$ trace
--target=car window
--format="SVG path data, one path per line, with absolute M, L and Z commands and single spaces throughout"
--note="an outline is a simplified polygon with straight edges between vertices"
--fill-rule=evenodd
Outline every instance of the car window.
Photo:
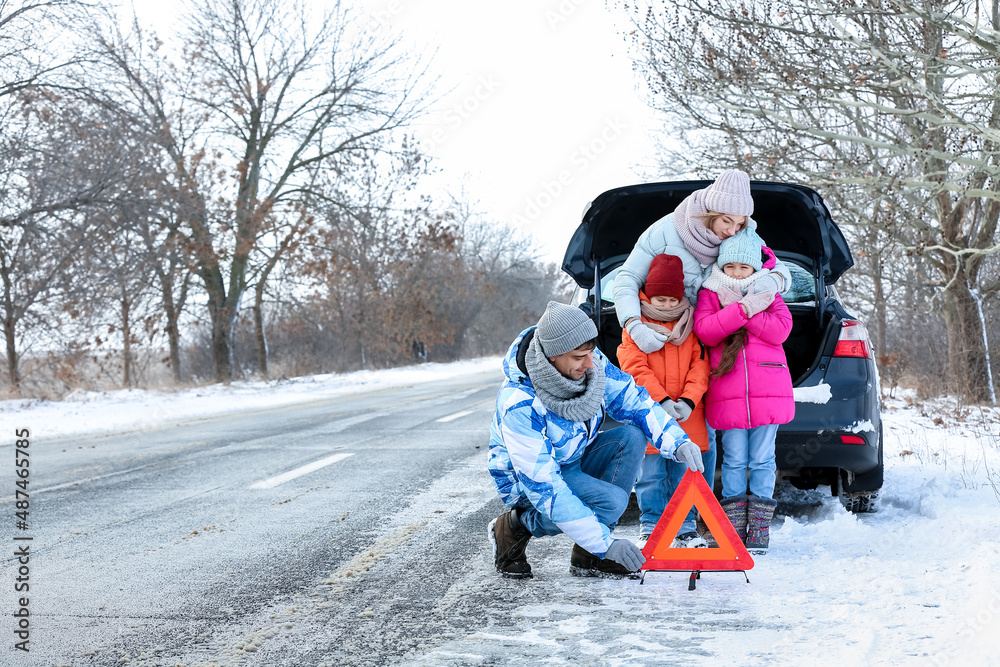
M 620 266 L 603 275 L 601 279 L 601 300 L 614 304 L 614 299 L 613 290 L 615 278 L 622 267 Z
M 786 265 L 790 272 L 791 276 L 791 286 L 784 296 L 785 303 L 797 303 L 810 302 L 815 300 L 815 279 L 811 272 L 804 268 L 793 262 L 786 261 Z

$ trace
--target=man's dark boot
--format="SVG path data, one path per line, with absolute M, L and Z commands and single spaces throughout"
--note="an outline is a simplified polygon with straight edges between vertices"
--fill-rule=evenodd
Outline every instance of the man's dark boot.
M 639 578 L 639 573 L 632 572 L 620 564 L 611 560 L 599 558 L 578 545 L 574 544 L 571 554 L 570 572 L 573 576 L 590 577 L 621 578 L 625 577 L 632 578 Z
M 489 524 L 488 533 L 494 552 L 496 570 L 505 577 L 519 579 L 532 577 L 531 568 L 527 561 L 525 551 L 528 542 L 532 536 L 530 532 L 519 523 L 517 509 L 512 509 L 498 517 Z

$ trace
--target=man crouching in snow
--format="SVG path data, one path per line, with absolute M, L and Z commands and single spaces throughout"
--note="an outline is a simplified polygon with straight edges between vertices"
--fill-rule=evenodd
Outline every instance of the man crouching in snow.
M 506 379 L 500 390 L 491 429 L 489 468 L 502 500 L 511 509 L 490 523 L 488 534 L 493 545 L 497 571 L 509 578 L 527 578 L 533 576 L 524 551 L 530 538 L 564 533 L 574 540 L 569 572 L 577 576 L 624 576 L 638 570 L 645 561 L 640 549 L 629 540 L 611 538 L 611 533 L 626 508 L 648 440 L 665 456 L 702 471 L 702 455 L 676 422 L 628 375 L 617 368 L 596 348 L 597 327 L 580 309 L 550 301 L 538 324 L 519 334 L 502 362 Z M 625 425 L 602 432 L 597 431 L 606 413 Z

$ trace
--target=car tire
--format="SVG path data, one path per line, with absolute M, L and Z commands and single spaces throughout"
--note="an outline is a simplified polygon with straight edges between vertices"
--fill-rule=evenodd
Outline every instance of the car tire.
M 851 496 L 839 495 L 841 502 L 847 511 L 853 514 L 870 513 L 876 512 L 878 508 L 878 499 L 879 491 L 869 493 L 857 494 Z
M 841 502 L 847 511 L 855 514 L 876 512 L 879 493 L 884 480 L 883 441 L 881 423 L 879 427 L 878 452 L 878 462 L 875 468 L 862 474 L 854 475 L 852 481 L 848 482 L 848 473 L 843 470 L 838 471 L 837 480 L 837 494 Z

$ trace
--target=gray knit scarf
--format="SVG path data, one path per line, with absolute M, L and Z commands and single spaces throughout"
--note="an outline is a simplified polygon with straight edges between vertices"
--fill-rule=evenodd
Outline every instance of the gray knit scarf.
M 537 336 L 533 336 L 525 355 L 525 364 L 534 389 L 545 407 L 563 418 L 573 422 L 586 422 L 595 416 L 602 408 L 604 396 L 605 378 L 603 366 L 596 364 L 578 381 L 566 378 L 549 362 L 542 350 Z

